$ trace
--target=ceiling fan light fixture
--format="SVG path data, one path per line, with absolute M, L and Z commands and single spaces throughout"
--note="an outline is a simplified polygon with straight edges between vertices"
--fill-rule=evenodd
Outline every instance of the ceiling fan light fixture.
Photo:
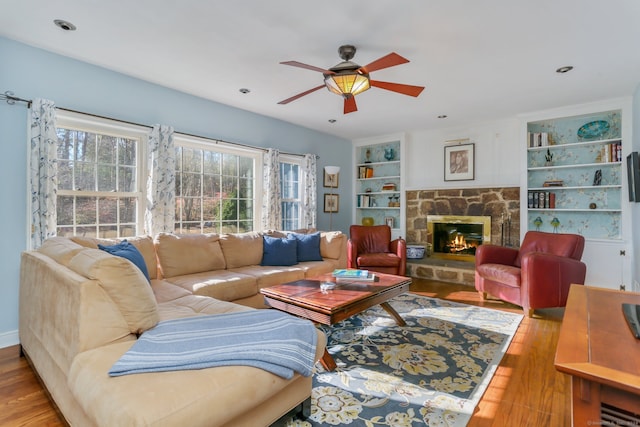
M 325 84 L 329 91 L 344 97 L 355 96 L 369 89 L 370 87 L 369 75 L 356 72 L 342 72 L 344 73 L 326 74 L 324 75 L 325 79 Z

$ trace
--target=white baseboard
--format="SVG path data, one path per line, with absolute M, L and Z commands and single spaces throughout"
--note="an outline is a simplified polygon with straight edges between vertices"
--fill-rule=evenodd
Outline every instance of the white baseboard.
M 19 344 L 19 335 L 18 330 L 14 330 L 16 331 L 11 331 L 3 333 L 0 333 L 0 348 L 3 348 Z

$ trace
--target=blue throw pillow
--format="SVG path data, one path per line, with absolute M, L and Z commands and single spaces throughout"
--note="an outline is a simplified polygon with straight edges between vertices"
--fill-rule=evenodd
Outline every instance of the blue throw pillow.
M 297 264 L 297 240 L 285 238 L 276 238 L 268 236 L 263 236 L 263 256 L 261 264 L 263 266 L 289 266 Z
M 320 250 L 320 231 L 315 233 L 309 234 L 289 233 L 288 238 L 295 238 L 297 241 L 297 262 L 310 261 L 323 261 Z
M 127 259 L 130 261 L 140 269 L 148 281 L 150 281 L 150 277 L 143 256 L 137 248 L 126 240 L 123 241 L 115 245 L 107 246 L 98 244 L 98 248 L 111 254 L 117 256 Z

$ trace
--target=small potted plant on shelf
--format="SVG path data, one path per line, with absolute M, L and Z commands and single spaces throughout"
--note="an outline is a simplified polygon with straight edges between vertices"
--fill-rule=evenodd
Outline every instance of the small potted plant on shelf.
M 553 154 L 550 151 L 550 149 L 547 149 L 547 151 L 545 155 L 546 166 L 550 166 L 552 163 L 553 158 Z

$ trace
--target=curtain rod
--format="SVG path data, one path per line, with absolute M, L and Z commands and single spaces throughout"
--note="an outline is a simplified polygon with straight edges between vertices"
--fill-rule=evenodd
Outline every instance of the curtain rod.
M 22 102 L 26 103 L 28 108 L 30 108 L 33 101 L 24 99 L 14 96 L 14 93 L 11 91 L 5 91 L 4 94 L 0 94 L 0 100 L 5 100 L 8 104 L 13 105 L 17 102 Z
M 102 119 L 113 120 L 131 125 L 149 128 L 150 129 L 153 127 L 145 124 L 141 124 L 133 122 L 104 116 L 61 107 L 54 107 L 57 109 L 69 112 L 86 115 L 93 117 Z M 268 152 L 267 148 L 253 146 L 251 145 L 211 138 L 195 135 L 183 132 L 176 131 L 176 133 L 186 136 L 207 139 L 217 142 L 244 147 L 244 148 L 248 148 L 260 150 L 264 152 Z M 17 102 L 22 102 L 26 103 L 28 108 L 30 108 L 32 104 L 32 100 L 23 99 L 15 96 L 12 91 L 5 91 L 5 93 L 0 95 L 0 100 L 5 100 L 8 104 L 13 105 Z M 304 155 L 297 153 L 280 152 L 281 154 L 297 156 L 303 157 Z M 320 156 L 316 154 L 316 158 L 320 158 Z

